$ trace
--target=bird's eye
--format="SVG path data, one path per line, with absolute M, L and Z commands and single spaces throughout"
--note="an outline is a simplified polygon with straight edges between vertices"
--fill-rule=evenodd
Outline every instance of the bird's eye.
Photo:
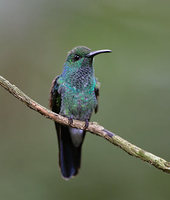
M 80 59 L 80 56 L 76 54 L 75 56 L 74 54 L 74 61 L 76 61 Z

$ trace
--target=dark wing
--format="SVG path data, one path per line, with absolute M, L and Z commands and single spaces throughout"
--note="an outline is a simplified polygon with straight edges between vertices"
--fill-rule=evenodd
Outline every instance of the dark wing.
M 58 88 L 59 86 L 57 82 L 57 81 L 59 78 L 59 76 L 58 76 L 53 80 L 50 92 L 50 100 L 49 104 L 50 102 L 50 107 L 53 112 L 58 113 L 60 112 L 61 102 L 61 96 L 58 92 Z
M 56 129 L 57 133 L 59 148 L 59 163 L 61 170 L 62 175 L 67 179 L 68 179 L 77 174 L 80 167 L 81 157 L 81 149 L 82 143 L 77 147 L 74 146 L 70 135 L 70 131 L 69 127 L 61 125 L 55 122 Z M 59 76 L 53 80 L 50 93 L 50 107 L 53 112 L 58 113 L 60 112 L 61 102 L 61 96 L 58 91 L 59 85 L 57 82 L 57 81 L 59 78 Z
M 97 104 L 95 108 L 95 113 L 97 113 L 98 109 L 98 105 L 99 93 L 100 85 L 100 81 L 99 83 L 96 79 L 95 93 L 96 98 L 97 100 Z

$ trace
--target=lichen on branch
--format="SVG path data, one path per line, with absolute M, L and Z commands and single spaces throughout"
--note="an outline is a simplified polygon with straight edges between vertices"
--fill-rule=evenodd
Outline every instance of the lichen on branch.
M 104 138 L 113 144 L 119 147 L 126 152 L 131 155 L 141 159 L 142 160 L 167 173 L 170 173 L 170 162 L 167 161 L 159 157 L 140 148 L 134 145 L 117 135 L 106 129 L 102 126 L 95 122 L 90 122 L 88 128 L 86 128 L 86 130 L 94 134 Z M 84 129 L 86 123 L 78 120 L 73 120 L 73 124 L 72 122 L 71 126 L 67 118 L 53 112 L 39 104 L 35 101 L 33 100 L 25 94 L 18 88 L 7 80 L 1 76 L 0 77 L 0 85 L 19 100 L 25 104 L 30 108 L 38 112 L 47 118 L 48 118 L 61 124 L 74 127 L 75 128 Z

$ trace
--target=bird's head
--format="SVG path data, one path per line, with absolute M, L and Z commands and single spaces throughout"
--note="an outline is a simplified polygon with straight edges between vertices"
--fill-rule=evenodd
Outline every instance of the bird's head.
M 105 50 L 92 51 L 87 47 L 83 46 L 79 46 L 77 47 L 76 47 L 69 52 L 66 60 L 66 64 L 71 67 L 78 68 L 82 67 L 83 66 L 92 66 L 92 63 L 94 56 L 102 53 L 108 53 L 112 51 L 110 50 L 105 49 Z

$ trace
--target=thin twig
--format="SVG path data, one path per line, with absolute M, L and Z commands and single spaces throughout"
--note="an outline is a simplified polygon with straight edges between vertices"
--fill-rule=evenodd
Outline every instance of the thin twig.
M 125 140 L 119 136 L 107 130 L 102 126 L 95 122 L 90 122 L 88 127 L 86 130 L 92 133 L 102 137 L 104 138 L 113 144 L 120 147 L 123 150 L 129 154 L 149 163 L 155 167 L 167 173 L 170 173 L 170 163 L 163 159 L 138 147 Z M 60 115 L 53 112 L 42 106 L 30 98 L 14 85 L 13 85 L 7 80 L 1 76 L 0 77 L 0 85 L 22 102 L 32 109 L 38 112 L 47 118 L 48 118 L 57 122 L 65 125 L 70 126 L 68 119 Z M 81 129 L 84 129 L 85 125 L 85 123 L 81 121 L 75 120 L 72 121 L 74 122 L 70 125 L 73 127 Z

